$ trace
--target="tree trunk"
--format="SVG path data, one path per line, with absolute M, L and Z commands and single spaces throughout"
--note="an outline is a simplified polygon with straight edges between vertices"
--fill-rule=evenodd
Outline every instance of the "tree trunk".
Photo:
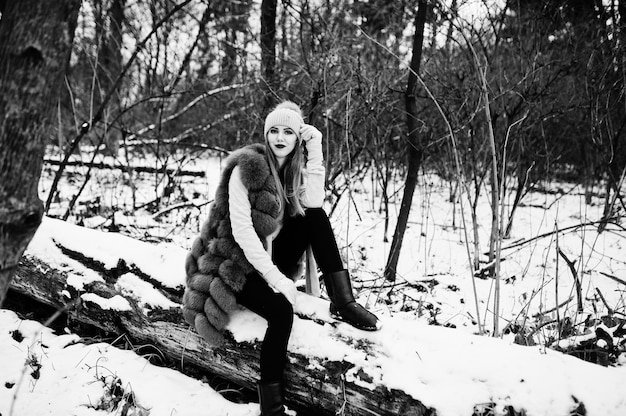
M 57 220 L 46 219 L 31 248 L 22 259 L 12 283 L 10 295 L 16 293 L 66 312 L 67 326 L 74 331 L 99 329 L 114 337 L 123 334 L 136 344 L 150 344 L 160 351 L 171 367 L 216 374 L 239 385 L 253 389 L 259 376 L 259 354 L 265 321 L 251 312 L 243 311 L 229 323 L 226 343 L 219 347 L 210 346 L 184 322 L 180 306 L 184 276 L 183 266 L 185 250 L 168 247 L 162 253 L 154 246 L 115 234 L 86 229 Z M 401 376 L 392 371 L 409 371 L 417 377 L 418 371 L 411 362 L 418 363 L 415 359 L 400 355 L 388 355 L 395 342 L 408 342 L 416 333 L 401 326 L 396 330 L 387 327 L 388 337 L 358 333 L 346 324 L 340 324 L 331 318 L 328 310 L 329 302 L 323 299 L 299 295 L 293 331 L 290 341 L 288 366 L 285 373 L 286 397 L 289 406 L 305 414 L 330 415 L 343 408 L 343 415 L 352 416 L 368 414 L 423 416 L 433 412 L 400 387 L 387 387 L 380 375 L 382 367 L 396 379 Z M 175 278 L 168 272 L 169 283 L 163 283 L 158 273 L 162 270 L 174 270 L 179 263 L 180 270 Z M 158 291 L 171 306 L 150 305 L 146 303 L 156 300 Z M 119 309 L 108 309 L 107 301 L 115 297 Z M 125 286 L 124 279 L 134 278 L 130 286 Z M 141 288 L 138 294 L 133 288 Z
M 500 290 L 501 282 L 500 269 L 502 237 L 501 225 L 503 215 L 500 211 L 500 204 L 503 199 L 503 195 L 504 187 L 500 188 L 501 185 L 500 180 L 504 185 L 504 177 L 498 178 L 497 154 L 492 119 L 490 111 L 490 104 L 487 86 L 486 73 L 482 75 L 484 102 L 488 129 L 488 133 L 492 156 L 492 227 L 490 240 L 489 263 L 495 260 L 495 265 L 492 275 L 495 280 L 494 297 L 494 328 L 493 335 L 497 338 L 500 334 L 500 329 L 499 325 L 500 317 L 500 300 L 501 294 Z M 504 166 L 507 160 L 501 160 Z
M 506 239 L 510 238 L 515 213 L 517 208 L 528 185 L 529 173 L 535 163 L 532 164 L 524 158 L 524 159 L 518 161 L 517 170 L 517 186 L 515 195 L 505 230 L 502 237 Z
M 124 22 L 124 14 L 125 0 L 112 0 L 107 10 L 105 20 L 109 23 L 101 29 L 104 31 L 97 65 L 99 90 L 97 95 L 101 98 L 95 107 L 97 108 L 101 103 L 107 92 L 111 90 L 115 81 L 119 76 L 123 67 L 122 62 L 122 29 Z M 104 123 L 104 128 L 105 142 L 108 149 L 115 155 L 122 137 L 120 131 L 116 129 L 112 129 L 106 130 L 108 123 Z M 121 98 L 117 90 L 110 99 L 105 112 L 105 120 L 111 119 L 111 117 L 119 112 Z
M 277 5 L 277 0 L 263 0 L 261 6 L 261 30 L 260 34 L 261 54 L 261 71 L 264 81 L 263 87 L 266 91 L 266 95 L 265 110 L 268 110 L 272 102 L 272 96 L 274 93 L 277 85 L 275 69 L 276 67 L 276 27 Z
M 424 29 L 428 6 L 426 0 L 419 0 L 418 9 L 415 19 L 415 31 L 413 41 L 413 53 L 410 65 L 410 70 L 405 98 L 405 105 L 407 116 L 408 140 L 408 169 L 402 201 L 388 259 L 384 274 L 387 280 L 395 281 L 397 267 L 403 240 L 407 225 L 411 206 L 416 185 L 419 168 L 423 157 L 423 150 L 420 144 L 417 123 L 417 107 L 415 93 L 423 46 L 424 34 Z
M 0 23 L 0 306 L 3 302 L 8 286 L 19 260 L 41 222 L 43 207 L 38 195 L 38 184 L 41 173 L 45 141 L 54 123 L 54 111 L 59 89 L 68 64 L 80 4 L 80 0 L 60 0 L 52 2 L 44 2 L 32 0 L 8 1 L 4 6 Z

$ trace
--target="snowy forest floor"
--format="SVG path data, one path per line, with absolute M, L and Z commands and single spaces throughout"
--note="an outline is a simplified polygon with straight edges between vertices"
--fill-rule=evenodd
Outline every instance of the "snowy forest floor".
M 541 350 L 557 360 L 567 360 L 567 366 L 594 379 L 604 405 L 594 403 L 589 386 L 573 383 L 545 387 L 548 392 L 560 389 L 562 394 L 536 398 L 538 405 L 526 414 L 549 414 L 560 406 L 553 397 L 575 397 L 585 403 L 588 415 L 623 415 L 626 410 L 622 384 L 626 378 L 626 284 L 626 235 L 623 228 L 624 212 L 600 234 L 596 223 L 602 216 L 604 200 L 599 186 L 588 205 L 582 186 L 568 183 L 551 183 L 525 194 L 514 216 L 511 237 L 502 242 L 500 313 L 501 340 L 482 345 L 490 355 L 498 356 L 498 345 L 522 344 L 530 351 Z M 388 323 L 398 322 L 426 329 L 427 325 L 450 327 L 442 332 L 425 332 L 470 351 L 480 326 L 489 334 L 493 329 L 494 279 L 484 276 L 472 278 L 460 203 L 450 201 L 450 184 L 435 175 L 422 175 L 413 205 L 395 282 L 385 282 L 382 276 L 390 241 L 399 207 L 400 182 L 387 191 L 395 196 L 390 203 L 387 231 L 380 189 L 372 192 L 374 180 L 351 181 L 351 192 L 337 202 L 331 218 L 344 259 L 355 280 L 359 300 Z M 74 334 L 56 335 L 33 321 L 23 320 L 10 311 L 0 311 L 0 351 L 4 388 L 0 394 L 0 415 L 103 415 L 107 414 L 164 415 L 258 415 L 258 407 L 253 404 L 235 404 L 224 399 L 206 384 L 174 371 L 154 366 L 139 354 L 102 343 L 87 343 Z M 171 167 L 206 173 L 204 177 L 180 176 L 171 181 L 159 173 L 136 173 L 131 176 L 118 170 L 96 169 L 67 220 L 95 229 L 120 233 L 145 241 L 188 249 L 208 211 L 219 176 L 221 158 L 205 155 L 176 164 L 173 156 Z M 63 218 L 69 202 L 81 186 L 86 167 L 68 167 L 49 215 Z M 487 252 L 491 218 L 489 200 L 483 194 L 477 206 L 481 252 Z M 461 372 L 476 371 L 466 351 L 454 360 Z M 529 372 L 539 374 L 550 370 L 521 352 L 518 359 L 528 361 Z M 46 197 L 55 170 L 47 168 L 41 180 L 41 195 Z M 463 203 L 468 236 L 472 236 L 468 202 Z M 445 413 L 448 392 L 441 392 L 441 414 Z M 549 350 L 565 351 L 586 361 L 559 354 Z M 505 409 L 492 409 L 490 414 L 505 414 Z M 145 160 L 146 166 L 158 166 L 154 160 Z M 113 159 L 104 159 L 105 164 L 116 164 Z

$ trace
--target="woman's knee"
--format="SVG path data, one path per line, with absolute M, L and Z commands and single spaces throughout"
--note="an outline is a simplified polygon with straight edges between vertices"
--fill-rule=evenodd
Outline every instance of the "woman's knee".
M 306 208 L 305 211 L 305 217 L 310 218 L 317 219 L 321 218 L 322 219 L 327 219 L 328 217 L 324 209 L 320 207 L 315 207 L 317 208 Z
M 272 306 L 266 318 L 269 325 L 278 325 L 284 327 L 291 328 L 293 323 L 293 319 L 294 311 L 292 304 L 281 294 L 277 294 L 275 302 L 272 302 Z
M 326 212 L 323 208 L 307 208 L 305 212 L 305 216 L 308 227 L 312 227 L 312 229 L 317 229 L 321 227 L 330 228 L 330 221 Z

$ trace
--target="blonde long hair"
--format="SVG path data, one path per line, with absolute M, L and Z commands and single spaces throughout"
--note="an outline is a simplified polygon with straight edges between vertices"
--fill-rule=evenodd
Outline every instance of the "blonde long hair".
M 282 168 L 278 168 L 278 162 L 275 155 L 270 147 L 266 136 L 265 141 L 266 153 L 272 175 L 276 184 L 281 210 L 291 216 L 304 215 L 304 208 L 301 202 L 300 197 L 303 185 L 302 174 L 302 170 L 304 166 L 304 157 L 300 139 L 298 139 L 294 149 L 287 158 Z

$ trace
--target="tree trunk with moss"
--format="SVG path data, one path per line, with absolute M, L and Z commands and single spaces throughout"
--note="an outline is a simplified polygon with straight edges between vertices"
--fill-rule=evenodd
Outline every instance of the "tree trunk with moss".
M 46 138 L 52 133 L 54 111 L 59 89 L 68 64 L 80 4 L 80 0 L 57 0 L 50 3 L 32 0 L 4 1 L 0 6 L 2 13 L 0 20 L 0 306 L 2 304 L 15 269 L 23 253 L 41 222 L 43 206 L 38 194 L 38 183 L 40 178 Z

